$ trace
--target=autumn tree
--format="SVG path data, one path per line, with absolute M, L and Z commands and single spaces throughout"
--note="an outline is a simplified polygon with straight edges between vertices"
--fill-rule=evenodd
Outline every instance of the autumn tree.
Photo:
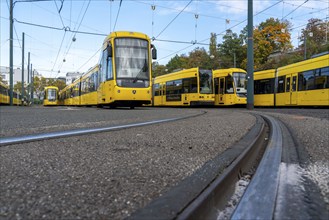
M 289 22 L 285 21 L 282 22 L 277 19 L 269 18 L 264 22 L 260 23 L 260 25 L 255 29 L 253 34 L 254 36 L 254 61 L 255 69 L 260 69 L 262 65 L 263 65 L 267 62 L 269 55 L 275 52 L 286 52 L 292 48 L 290 37 L 290 33 L 288 32 Z

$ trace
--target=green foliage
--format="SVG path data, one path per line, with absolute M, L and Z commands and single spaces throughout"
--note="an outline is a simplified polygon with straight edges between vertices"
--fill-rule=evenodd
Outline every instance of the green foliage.
M 322 21 L 321 19 L 310 19 L 305 29 L 302 30 L 302 35 L 299 39 L 303 42 L 300 46 L 299 48 L 302 52 L 303 51 L 305 50 L 305 43 L 306 41 L 306 58 L 310 58 L 312 55 L 327 51 L 329 51 L 328 35 L 327 30 L 328 25 L 329 27 L 329 22 Z
M 234 67 L 234 59 L 235 57 L 235 61 L 236 67 L 240 67 L 242 66 L 242 62 L 246 56 L 246 48 L 243 43 L 244 43 L 243 39 L 240 35 L 239 38 L 235 32 L 234 34 L 231 30 L 227 30 L 226 34 L 223 37 L 223 43 L 219 44 L 218 47 L 218 54 L 220 58 L 220 68 L 229 68 Z
M 152 65 L 152 78 L 166 74 L 168 70 L 166 66 L 164 65 L 160 65 L 159 63 L 155 62 Z
M 166 66 L 168 70 L 168 74 L 169 73 L 177 69 L 186 68 L 187 68 L 188 57 L 183 54 L 184 55 L 177 56 L 179 55 L 177 55 L 170 60 Z

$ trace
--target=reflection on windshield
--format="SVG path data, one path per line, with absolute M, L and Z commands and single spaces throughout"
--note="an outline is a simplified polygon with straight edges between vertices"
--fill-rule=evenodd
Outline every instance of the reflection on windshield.
M 116 51 L 115 49 L 116 78 L 119 79 L 124 79 L 145 80 L 149 80 L 149 70 L 148 41 L 139 39 L 129 38 L 116 38 L 115 41 L 115 45 Z
M 247 93 L 246 86 L 246 74 L 244 73 L 233 73 L 234 84 L 235 84 L 236 89 L 236 93 Z
M 201 70 L 199 71 L 200 83 L 200 94 L 211 94 L 213 92 L 212 87 L 212 71 L 208 70 Z
M 54 89 L 49 89 L 48 92 L 48 99 L 49 101 L 53 101 L 56 100 L 56 90 Z

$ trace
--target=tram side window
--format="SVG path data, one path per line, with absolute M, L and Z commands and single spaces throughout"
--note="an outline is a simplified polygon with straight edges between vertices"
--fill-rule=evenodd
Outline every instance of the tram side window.
M 325 68 L 317 69 L 315 72 L 315 88 L 318 89 L 322 89 L 329 88 L 329 67 L 323 67 Z
M 94 73 L 88 77 L 88 92 L 92 92 L 95 91 L 95 87 L 94 76 L 95 73 Z
M 278 78 L 278 88 L 277 93 L 284 93 L 285 91 L 285 77 L 283 76 L 279 77 Z
M 273 94 L 274 92 L 274 79 L 264 79 L 262 80 L 256 80 L 254 83 L 254 94 Z
M 99 73 L 98 71 L 96 72 L 93 74 L 92 73 L 93 77 L 93 80 L 92 80 L 94 84 L 94 91 L 96 91 L 98 87 L 98 79 L 97 81 Z
M 298 87 L 299 91 L 309 90 L 313 90 L 314 88 L 314 78 L 315 80 L 314 74 L 314 70 L 310 70 L 308 71 L 304 71 L 306 72 L 299 73 L 299 85 Z
M 107 60 L 107 75 L 106 79 L 109 80 L 113 79 L 113 74 L 112 61 L 112 57 L 108 57 Z
M 101 64 L 101 73 L 99 77 L 100 81 L 99 79 L 99 82 L 104 82 L 106 81 L 107 71 L 107 61 L 108 59 L 107 54 L 107 50 L 104 50 L 103 52 Z
M 232 94 L 234 93 L 233 84 L 233 78 L 231 76 L 227 76 L 229 77 L 226 77 L 226 88 L 225 93 L 228 94 Z
M 182 80 L 174 80 L 176 81 L 172 81 L 166 82 L 166 100 L 169 101 L 181 101 L 182 87 Z
M 4 95 L 7 95 L 7 90 L 4 86 L 0 85 L 0 93 Z
M 195 77 L 191 78 L 186 78 L 180 81 L 182 81 L 182 91 L 180 92 L 185 93 L 196 93 L 197 91 L 197 78 Z
M 322 76 L 326 76 L 326 79 L 325 88 L 329 88 L 329 67 L 326 67 L 321 69 L 321 74 Z

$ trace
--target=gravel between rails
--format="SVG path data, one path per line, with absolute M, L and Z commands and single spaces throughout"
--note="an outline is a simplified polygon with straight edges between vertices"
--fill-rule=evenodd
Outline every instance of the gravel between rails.
M 35 219 L 77 219 L 81 218 L 94 219 L 123 219 L 139 208 L 143 207 L 199 168 L 206 162 L 227 149 L 231 145 L 241 139 L 255 123 L 255 117 L 249 114 L 229 109 L 207 109 L 208 113 L 199 117 L 174 122 L 104 133 L 45 141 L 34 142 L 26 144 L 0 147 L 0 195 L 0 218 Z

